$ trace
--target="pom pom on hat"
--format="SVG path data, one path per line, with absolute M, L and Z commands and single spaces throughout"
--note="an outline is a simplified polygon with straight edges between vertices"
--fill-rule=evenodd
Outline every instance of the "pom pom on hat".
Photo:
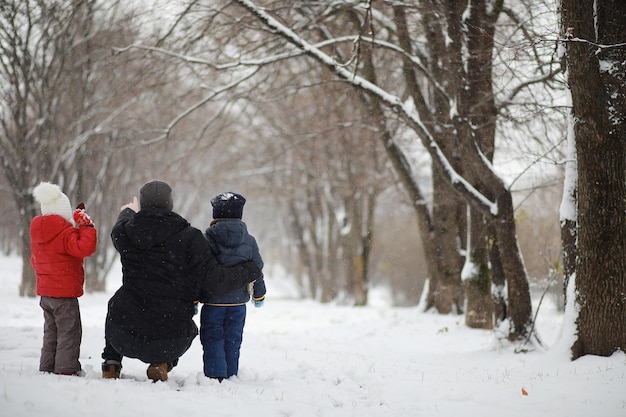
M 40 203 L 42 215 L 60 215 L 71 223 L 72 219 L 73 211 L 68 197 L 63 193 L 58 185 L 47 182 L 42 182 L 33 189 L 33 195 L 36 201 Z
M 213 207 L 213 219 L 224 218 L 233 218 L 242 219 L 243 207 L 246 201 L 242 195 L 231 192 L 226 192 L 217 195 L 211 199 L 211 204 Z
M 157 180 L 153 180 L 142 186 L 140 190 L 140 205 L 141 209 L 150 207 L 157 208 L 165 208 L 171 211 L 173 208 L 172 189 L 167 183 Z

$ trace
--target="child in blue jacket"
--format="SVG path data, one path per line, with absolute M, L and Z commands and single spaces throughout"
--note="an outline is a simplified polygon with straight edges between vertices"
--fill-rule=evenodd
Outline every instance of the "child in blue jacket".
M 262 272 L 260 277 L 252 283 L 222 296 L 200 293 L 200 300 L 203 304 L 200 317 L 200 334 L 204 352 L 203 357 L 205 377 L 221 380 L 238 374 L 240 351 L 246 315 L 246 304 L 252 297 L 255 307 L 261 307 L 264 302 L 266 290 Z M 223 266 L 230 267 L 246 261 L 253 261 L 262 271 L 263 263 L 255 238 L 248 233 L 246 224 L 242 221 L 243 207 L 246 201 L 242 195 L 231 192 L 224 192 L 211 199 L 214 219 L 204 233 L 218 262 Z

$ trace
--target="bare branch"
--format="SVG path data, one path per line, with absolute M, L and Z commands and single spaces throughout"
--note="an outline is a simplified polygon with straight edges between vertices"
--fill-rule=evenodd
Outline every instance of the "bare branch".
M 390 94 L 378 86 L 347 70 L 333 59 L 318 48 L 302 39 L 290 29 L 279 22 L 249 0 L 235 0 L 240 4 L 281 36 L 306 54 L 329 68 L 341 78 L 349 82 L 355 87 L 378 97 L 384 105 L 401 116 L 418 135 L 434 160 L 439 164 L 449 180 L 453 188 L 460 192 L 470 201 L 474 202 L 476 206 L 489 215 L 496 216 L 498 212 L 497 205 L 482 194 L 460 175 L 456 171 L 448 160 L 431 133 L 416 114 L 396 96 Z
M 621 48 L 626 47 L 626 43 L 620 43 L 608 45 L 603 44 L 599 44 L 588 40 L 574 37 L 569 37 L 565 38 L 562 38 L 557 41 L 567 43 L 583 43 L 588 44 L 601 49 L 606 49 Z
M 202 106 L 211 101 L 224 92 L 228 91 L 254 76 L 257 71 L 252 71 L 244 77 L 220 88 L 191 106 L 178 115 L 177 117 L 170 122 L 161 135 L 155 138 L 141 141 L 141 145 L 148 145 L 167 139 L 176 125 Z
M 496 105 L 496 107 L 499 111 L 511 104 L 516 95 L 520 93 L 523 90 L 535 84 L 541 84 L 554 78 L 563 71 L 559 68 L 555 70 L 538 77 L 532 78 L 526 80 L 514 87 L 510 93 L 503 99 L 499 101 Z

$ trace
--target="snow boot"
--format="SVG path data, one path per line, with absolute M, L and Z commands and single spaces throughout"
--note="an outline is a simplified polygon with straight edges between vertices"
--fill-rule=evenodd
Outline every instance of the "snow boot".
M 67 376 L 80 376 L 82 375 L 81 371 L 76 371 L 78 372 L 55 372 L 56 375 Z
M 168 372 L 171 371 L 172 367 L 169 363 L 160 363 L 158 364 L 151 364 L 147 369 L 147 377 L 156 383 L 158 381 L 168 381 Z
M 106 379 L 116 379 L 120 377 L 120 372 L 122 367 L 121 362 L 114 360 L 106 360 L 102 365 L 102 377 Z

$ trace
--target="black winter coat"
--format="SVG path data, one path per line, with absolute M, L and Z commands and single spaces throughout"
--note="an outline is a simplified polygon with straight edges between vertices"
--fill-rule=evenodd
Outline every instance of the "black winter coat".
M 110 300 L 105 329 L 105 338 L 123 356 L 138 358 L 147 363 L 173 362 L 187 350 L 197 333 L 197 328 L 193 320 L 194 306 L 200 288 L 210 293 L 223 294 L 240 287 L 257 278 L 260 271 L 251 261 L 228 269 L 218 264 L 201 232 L 176 213 L 158 208 L 143 209 L 137 213 L 127 208 L 121 212 L 111 234 L 114 245 L 121 257 L 123 280 L 122 286 Z

